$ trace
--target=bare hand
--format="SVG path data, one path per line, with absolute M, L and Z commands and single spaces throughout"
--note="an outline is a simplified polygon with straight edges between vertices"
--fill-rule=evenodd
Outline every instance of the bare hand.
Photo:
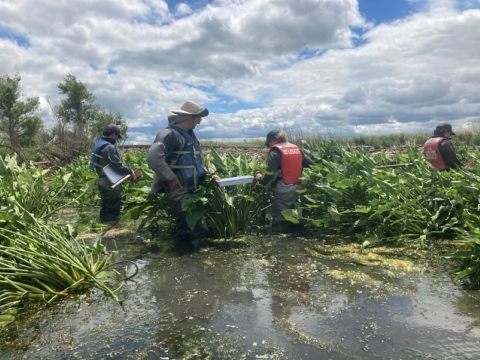
M 263 174 L 259 172 L 260 173 L 257 173 L 255 177 L 258 182 L 263 176 Z
M 172 190 L 177 187 L 182 188 L 182 186 L 179 180 L 178 179 L 174 179 L 176 180 L 173 180 L 169 182 L 168 181 L 168 186 L 169 190 Z
M 218 182 L 222 179 L 217 175 L 212 175 L 212 179 L 216 182 Z

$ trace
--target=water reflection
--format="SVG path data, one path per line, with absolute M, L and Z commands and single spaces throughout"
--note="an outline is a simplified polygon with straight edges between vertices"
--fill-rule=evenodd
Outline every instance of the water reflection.
M 472 297 L 450 283 L 446 274 L 433 268 L 428 273 L 408 262 L 382 262 L 379 256 L 369 256 L 366 262 L 352 250 L 333 254 L 327 246 L 324 251 L 309 239 L 280 238 L 243 249 L 224 251 L 210 249 L 207 253 L 183 256 L 164 254 L 148 254 L 143 246 L 135 243 L 128 234 L 102 239 L 110 248 L 116 242 L 122 258 L 134 259 L 141 269 L 139 275 L 127 283 L 119 294 L 124 301 L 122 307 L 97 292 L 68 301 L 60 302 L 29 318 L 15 323 L 0 331 L 0 358 L 5 359 L 161 359 L 365 359 L 476 358 L 480 350 L 478 328 L 480 313 L 476 294 Z
M 156 336 L 158 344 L 166 348 L 177 356 L 184 356 L 191 351 L 205 353 L 213 351 L 204 340 L 208 335 L 217 331 L 209 322 L 226 306 L 233 304 L 244 304 L 249 305 L 253 300 L 253 295 L 251 291 L 246 289 L 239 289 L 242 273 L 242 259 L 229 253 L 217 252 L 214 257 L 204 254 L 197 254 L 171 258 L 151 259 L 147 274 L 151 281 L 152 295 L 162 317 Z

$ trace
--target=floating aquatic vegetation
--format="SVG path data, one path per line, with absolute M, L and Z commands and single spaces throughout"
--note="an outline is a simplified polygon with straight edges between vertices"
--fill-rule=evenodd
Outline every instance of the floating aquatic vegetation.
M 120 301 L 116 294 L 121 285 L 112 290 L 108 285 L 109 277 L 113 275 L 119 275 L 123 279 L 128 279 L 135 275 L 138 270 L 137 264 L 126 260 L 115 263 L 115 253 L 106 253 L 105 248 L 101 243 L 87 245 L 83 242 L 75 240 L 75 230 L 70 226 L 57 226 L 37 220 L 16 202 L 16 212 L 22 211 L 20 216 L 13 217 L 6 226 L 0 226 L 0 312 L 28 301 L 43 301 L 49 303 L 60 297 L 65 297 L 74 292 L 84 292 L 93 288 L 98 288 L 116 300 Z M 136 269 L 133 275 L 122 275 L 114 268 L 121 263 L 131 265 Z

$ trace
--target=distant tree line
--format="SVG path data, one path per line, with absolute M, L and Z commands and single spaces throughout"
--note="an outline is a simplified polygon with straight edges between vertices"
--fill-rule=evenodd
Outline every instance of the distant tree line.
M 62 98 L 59 105 L 50 105 L 56 123 L 51 129 L 47 129 L 43 119 L 39 116 L 40 104 L 38 97 L 26 97 L 22 92 L 20 75 L 17 74 L 13 76 L 6 75 L 0 76 L 0 150 L 0 154 L 7 152 L 16 153 L 20 162 L 42 159 L 56 165 L 63 165 L 70 162 L 79 156 L 89 154 L 94 143 L 101 134 L 103 129 L 107 124 L 114 123 L 120 126 L 125 135 L 128 129 L 126 122 L 122 114 L 109 112 L 104 109 L 97 103 L 95 95 L 87 89 L 87 86 L 70 73 L 57 85 Z

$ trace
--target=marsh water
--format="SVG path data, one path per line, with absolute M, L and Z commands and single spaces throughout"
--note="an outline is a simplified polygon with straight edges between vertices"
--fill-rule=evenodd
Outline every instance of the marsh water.
M 111 248 L 116 247 L 121 258 L 134 260 L 141 270 L 132 280 L 125 283 L 119 294 L 123 302 L 119 304 L 97 291 L 59 302 L 35 311 L 0 329 L 0 359 L 476 359 L 480 358 L 480 299 L 477 292 L 468 292 L 451 283 L 446 266 L 441 260 L 424 256 L 420 250 L 377 249 L 363 251 L 353 244 L 343 244 L 334 239 L 270 236 L 248 236 L 242 240 L 247 245 L 214 244 L 202 253 L 181 256 L 170 253 L 151 253 L 133 233 L 111 231 L 104 233 L 100 240 Z

